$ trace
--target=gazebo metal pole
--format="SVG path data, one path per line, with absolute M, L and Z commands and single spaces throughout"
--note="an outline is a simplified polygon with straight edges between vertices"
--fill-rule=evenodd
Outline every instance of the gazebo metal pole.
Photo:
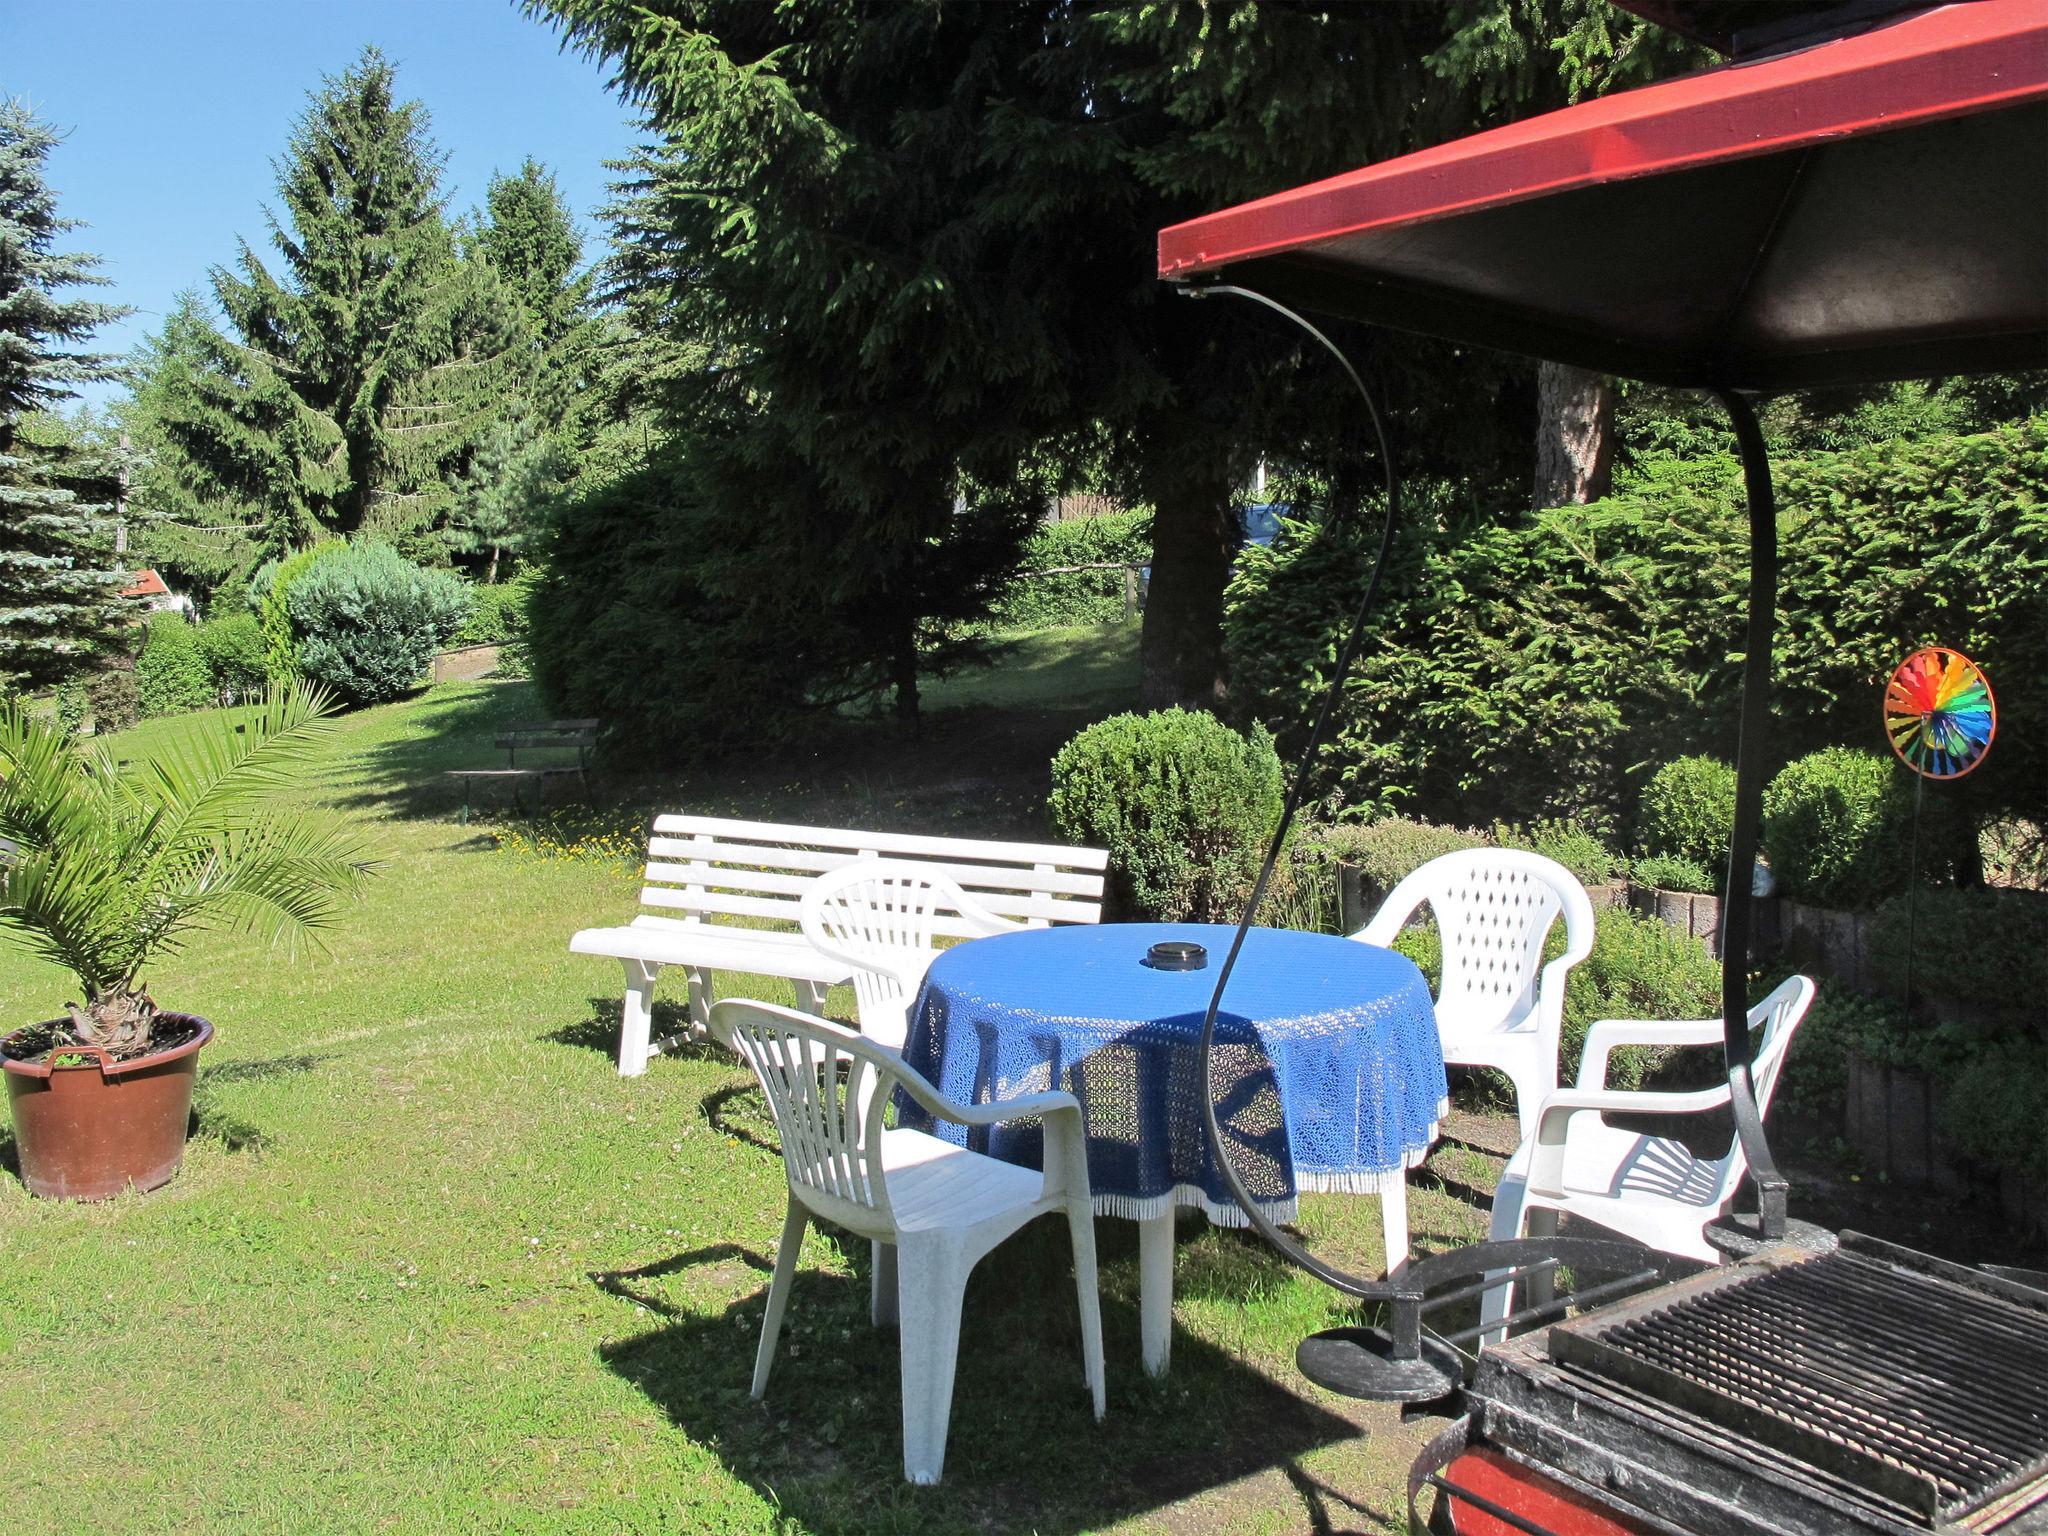
M 1725 1055 L 1734 1124 L 1758 1191 L 1759 1237 L 1773 1241 L 1784 1235 L 1788 1181 L 1777 1169 L 1768 1147 L 1755 1092 L 1748 1027 L 1748 966 L 1754 906 L 1753 873 L 1759 833 L 1770 699 L 1778 562 L 1775 498 L 1767 450 L 1755 413 L 1747 400 L 1731 390 L 1715 390 L 1734 427 L 1742 461 L 1749 517 L 1750 573 L 1737 762 L 1736 798 L 1722 908 L 1722 1001 Z

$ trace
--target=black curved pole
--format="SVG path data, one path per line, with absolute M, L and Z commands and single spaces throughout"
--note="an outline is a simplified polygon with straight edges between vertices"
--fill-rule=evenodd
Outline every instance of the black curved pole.
M 1334 357 L 1364 401 L 1382 463 L 1387 505 L 1378 552 L 1364 593 L 1334 663 L 1332 675 L 1300 755 L 1292 785 L 1253 888 L 1223 962 L 1204 1017 L 1198 1055 L 1204 1084 L 1203 1115 L 1210 1148 L 1231 1192 L 1253 1228 L 1289 1260 L 1343 1293 L 1381 1301 L 1410 1295 L 1410 1288 L 1388 1279 L 1357 1277 L 1317 1258 L 1262 1214 L 1231 1162 L 1215 1112 L 1215 1087 L 1211 1076 L 1213 1039 L 1222 998 L 1307 789 L 1313 762 L 1341 699 L 1342 689 L 1362 639 L 1389 555 L 1399 518 L 1399 482 L 1380 413 L 1351 361 L 1325 334 L 1297 312 L 1254 290 L 1216 284 L 1180 288 L 1185 296 L 1228 295 L 1255 301 L 1294 322 Z
M 1749 401 L 1730 390 L 1716 390 L 1734 428 L 1742 461 L 1749 515 L 1750 575 L 1737 764 L 1736 798 L 1722 908 L 1722 998 L 1725 1060 L 1730 1087 L 1732 1117 L 1758 1191 L 1759 1237 L 1771 1241 L 1784 1236 L 1788 1182 L 1776 1167 L 1766 1139 L 1754 1087 L 1748 1027 L 1747 974 L 1753 918 L 1753 873 L 1760 823 L 1771 684 L 1772 649 L 1778 570 L 1775 499 L 1767 448 Z

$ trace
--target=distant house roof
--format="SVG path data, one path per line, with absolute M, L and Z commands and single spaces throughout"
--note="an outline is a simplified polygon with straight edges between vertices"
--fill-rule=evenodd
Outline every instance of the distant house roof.
M 151 568 L 137 572 L 131 584 L 121 590 L 120 597 L 145 598 L 170 595 L 170 589 L 155 570 Z

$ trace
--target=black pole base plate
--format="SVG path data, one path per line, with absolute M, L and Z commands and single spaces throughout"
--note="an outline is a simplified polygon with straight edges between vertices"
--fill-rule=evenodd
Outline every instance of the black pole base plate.
M 1453 1347 L 1426 1335 L 1422 1339 L 1420 1359 L 1394 1359 L 1391 1334 L 1378 1328 L 1340 1327 L 1309 1336 L 1297 1347 L 1296 1364 L 1303 1375 L 1317 1385 L 1350 1398 L 1389 1402 L 1416 1403 L 1437 1400 L 1461 1388 L 1463 1381 L 1463 1359 Z
M 1739 1261 L 1771 1248 L 1786 1246 L 1818 1252 L 1828 1251 L 1836 1245 L 1835 1233 L 1801 1220 L 1787 1219 L 1782 1237 L 1767 1239 L 1762 1236 L 1760 1219 L 1755 1212 L 1730 1212 L 1705 1225 L 1703 1229 L 1705 1240 L 1723 1256 L 1723 1262 Z

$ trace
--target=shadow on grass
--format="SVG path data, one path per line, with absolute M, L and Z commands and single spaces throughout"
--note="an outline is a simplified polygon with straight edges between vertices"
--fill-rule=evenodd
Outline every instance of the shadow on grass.
M 466 799 L 462 782 L 445 777 L 450 770 L 504 766 L 506 754 L 494 741 L 507 726 L 542 718 L 545 713 L 531 685 L 521 681 L 462 686 L 416 694 L 403 702 L 405 728 L 400 733 L 342 761 L 339 768 L 347 775 L 333 804 L 344 810 L 368 810 L 408 819 L 456 819 Z M 474 812 L 494 812 L 511 805 L 510 793 L 473 787 L 468 798 Z M 537 791 L 529 790 L 523 796 L 529 807 L 537 800 Z M 553 761 L 549 756 L 535 756 L 534 767 Z
M 600 1287 L 661 1317 L 660 1326 L 602 1348 L 605 1365 L 643 1391 L 678 1428 L 774 1501 L 795 1527 L 828 1533 L 978 1529 L 1074 1533 L 1175 1503 L 1357 1436 L 1356 1427 L 1202 1340 L 1179 1334 L 1170 1377 L 1155 1383 L 1138 1370 L 1139 1343 L 1131 1255 L 1109 1253 L 1102 1296 L 1109 1375 L 1109 1415 L 1096 1425 L 1083 1383 L 1078 1322 L 1065 1227 L 1041 1219 L 984 1261 L 969 1284 L 943 1485 L 913 1489 L 902 1480 L 897 1335 L 868 1324 L 867 1243 L 842 1237 L 837 1245 L 852 1275 L 799 1271 L 765 1401 L 748 1397 L 767 1287 L 748 1278 L 769 1268 L 767 1258 L 728 1242 L 692 1250 L 634 1271 L 591 1277 Z M 647 1283 L 712 1266 L 735 1299 L 717 1313 L 680 1307 Z M 1104 1237 L 1128 1223 L 1102 1223 Z
M 201 1073 L 200 1086 L 265 1080 L 312 1071 L 328 1058 L 318 1055 L 302 1053 L 258 1060 L 234 1061 L 208 1067 Z
M 619 1049 L 623 1007 L 620 997 L 589 997 L 590 1017 L 559 1027 L 538 1037 L 545 1042 L 594 1051 L 609 1058 L 616 1058 Z M 707 1040 L 684 1039 L 688 1024 L 687 1008 L 683 1003 L 657 1000 L 652 1007 L 652 1036 L 659 1046 L 658 1055 L 664 1058 L 736 1062 L 731 1053 Z

